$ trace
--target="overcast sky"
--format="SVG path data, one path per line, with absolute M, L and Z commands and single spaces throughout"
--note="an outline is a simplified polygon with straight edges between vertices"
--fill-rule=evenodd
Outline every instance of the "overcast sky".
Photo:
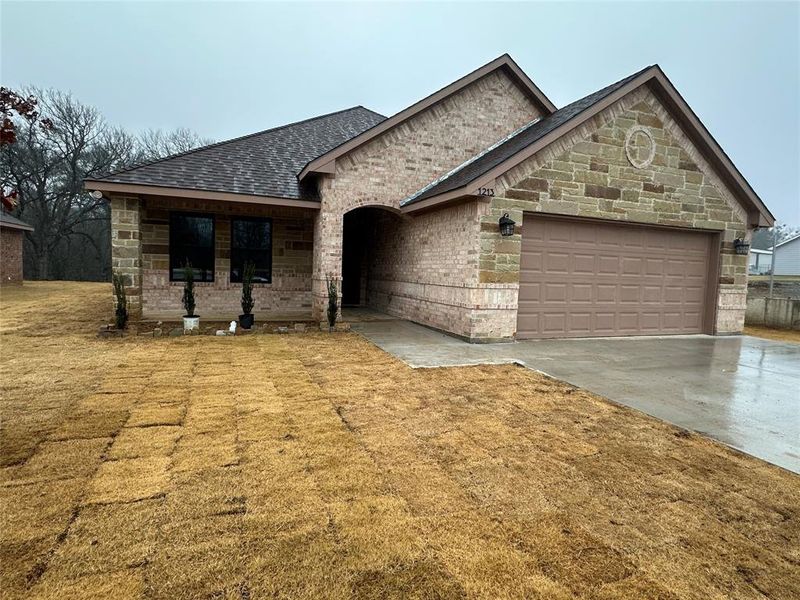
M 361 3 L 103 2 L 2 2 L 2 85 L 34 85 L 72 91 L 81 101 L 99 107 L 110 122 L 132 129 L 189 127 L 203 136 L 220 140 L 360 104 L 388 116 L 507 51 L 558 107 L 653 63 L 660 65 L 778 219 L 800 225 L 800 117 L 800 6 L 797 2 L 537 3 Z

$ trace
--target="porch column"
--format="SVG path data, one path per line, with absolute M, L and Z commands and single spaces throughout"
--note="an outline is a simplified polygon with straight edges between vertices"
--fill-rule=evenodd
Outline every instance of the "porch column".
M 341 310 L 342 247 L 343 231 L 343 215 L 337 211 L 322 209 L 316 213 L 314 224 L 314 231 L 312 285 L 312 319 L 322 322 L 327 320 L 327 305 L 328 301 L 327 280 L 332 279 L 336 280 L 339 299 L 339 306 Z
M 129 314 L 135 318 L 140 318 L 142 309 L 142 275 L 141 220 L 141 200 L 134 196 L 115 196 L 110 196 L 111 220 L 111 250 L 112 272 L 122 274 L 126 281 L 126 291 Z

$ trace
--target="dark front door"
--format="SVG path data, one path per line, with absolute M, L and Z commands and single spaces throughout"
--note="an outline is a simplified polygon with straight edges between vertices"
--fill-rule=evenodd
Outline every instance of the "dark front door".
M 359 305 L 361 301 L 361 285 L 363 254 L 363 240 L 360 234 L 362 229 L 358 213 L 345 215 L 343 231 L 342 270 L 342 305 Z

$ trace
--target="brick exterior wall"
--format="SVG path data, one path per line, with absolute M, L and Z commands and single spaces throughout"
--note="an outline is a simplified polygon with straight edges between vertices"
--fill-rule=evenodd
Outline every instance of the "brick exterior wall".
M 320 183 L 322 209 L 317 216 L 314 237 L 314 316 L 322 321 L 327 301 L 326 276 L 341 277 L 343 214 L 360 206 L 382 206 L 396 211 L 401 201 L 523 125 L 541 115 L 539 109 L 501 70 L 490 74 L 336 161 L 335 175 L 322 177 Z M 466 208 L 449 209 L 405 221 L 390 242 L 395 252 L 396 268 L 384 271 L 386 277 L 381 284 L 382 304 L 417 321 L 435 327 L 468 335 L 477 282 L 476 235 L 478 226 L 476 205 Z M 436 287 L 431 281 L 437 278 L 425 268 L 432 265 L 447 278 Z M 436 235 L 437 225 L 445 227 L 445 234 Z M 466 223 L 452 223 L 452 219 L 468 219 Z
M 404 218 L 388 215 L 378 221 L 372 255 L 368 265 L 367 298 L 369 305 L 385 312 L 467 337 L 472 329 L 474 295 L 478 282 L 478 260 L 475 243 L 480 226 L 477 201 L 448 207 L 412 218 Z
M 498 234 L 497 221 L 505 211 L 519 224 L 523 223 L 523 211 L 598 218 L 611 220 L 696 228 L 722 233 L 719 286 L 715 333 L 730 333 L 742 331 L 746 299 L 747 257 L 735 255 L 732 244 L 735 238 L 748 236 L 745 213 L 660 103 L 649 91 L 640 87 L 568 135 L 560 139 L 505 174 L 495 184 L 496 196 L 484 211 L 480 236 L 480 283 L 498 293 L 498 302 L 494 307 L 480 306 L 486 317 L 481 328 L 473 331 L 473 337 L 511 338 L 515 334 L 521 237 L 519 233 L 509 239 Z M 625 150 L 626 133 L 636 125 L 647 127 L 657 145 L 651 165 L 636 169 L 628 160 Z
M 254 284 L 254 313 L 309 315 L 311 308 L 311 279 L 313 224 L 313 210 L 242 203 L 221 202 L 173 198 L 150 198 L 143 200 L 126 199 L 124 213 L 133 213 L 125 219 L 137 223 L 135 252 L 128 250 L 123 254 L 136 254 L 141 265 L 137 286 L 130 289 L 139 291 L 138 303 L 143 317 L 178 317 L 182 315 L 182 282 L 169 282 L 169 211 L 208 213 L 215 218 L 215 282 L 195 282 L 197 313 L 235 319 L 241 312 L 241 283 L 230 283 L 230 220 L 235 216 L 268 217 L 272 219 L 272 282 L 268 284 Z M 120 248 L 130 248 L 134 244 L 120 245 L 132 237 L 112 225 L 112 245 L 114 268 L 126 269 L 120 261 L 134 259 L 121 257 Z M 123 211 L 121 203 L 112 201 L 112 224 L 121 225 L 120 219 L 113 219 L 114 212 Z
M 18 285 L 22 284 L 23 278 L 23 237 L 24 233 L 20 230 L 3 227 L 0 230 L 0 284 L 9 285 Z

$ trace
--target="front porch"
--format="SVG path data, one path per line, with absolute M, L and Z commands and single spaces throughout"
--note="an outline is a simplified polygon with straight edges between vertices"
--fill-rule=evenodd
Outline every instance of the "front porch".
M 254 314 L 259 321 L 310 321 L 312 317 L 312 293 L 313 235 L 316 210 L 297 207 L 142 195 L 135 197 L 112 196 L 112 257 L 114 270 L 125 274 L 129 284 L 127 289 L 132 313 L 146 321 L 177 321 L 185 312 L 182 305 L 185 263 L 190 263 L 195 273 L 196 313 L 208 321 L 229 321 L 241 314 L 241 276 L 245 262 L 256 263 L 256 276 L 253 290 Z

